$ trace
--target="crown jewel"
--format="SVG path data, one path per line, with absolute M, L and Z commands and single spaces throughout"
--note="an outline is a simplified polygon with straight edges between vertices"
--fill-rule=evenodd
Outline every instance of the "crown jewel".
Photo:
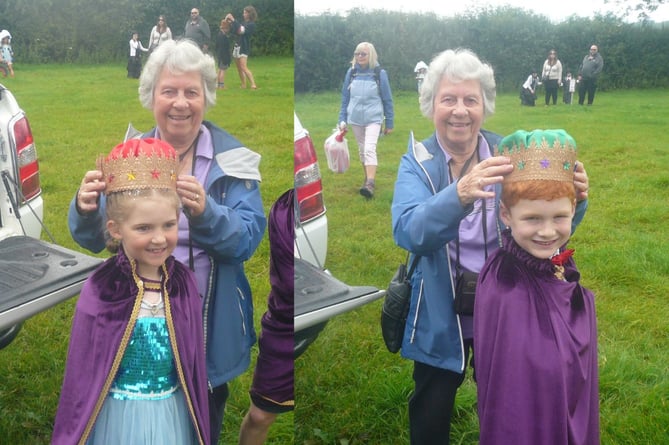
M 515 169 L 504 178 L 504 183 L 531 180 L 549 180 L 573 182 L 576 157 L 576 144 L 573 138 L 563 130 L 535 130 L 531 132 L 519 130 L 503 139 L 498 146 L 498 154 L 509 157 Z
M 99 157 L 98 162 L 98 168 L 103 172 L 103 180 L 106 184 L 105 194 L 121 191 L 152 188 L 163 189 L 175 189 L 177 173 L 178 161 L 175 150 L 167 143 L 158 139 L 149 138 L 145 139 L 131 139 L 115 147 L 109 155 Z

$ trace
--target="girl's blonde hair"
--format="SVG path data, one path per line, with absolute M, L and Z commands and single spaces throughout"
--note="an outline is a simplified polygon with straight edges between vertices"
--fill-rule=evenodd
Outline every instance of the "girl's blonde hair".
M 107 220 L 119 223 L 123 223 L 132 211 L 137 200 L 157 197 L 166 199 L 173 206 L 178 216 L 181 206 L 181 201 L 175 189 L 164 189 L 148 188 L 146 189 L 137 189 L 110 193 L 106 197 L 106 212 Z M 112 253 L 117 253 L 120 243 L 110 235 L 105 226 L 106 249 Z

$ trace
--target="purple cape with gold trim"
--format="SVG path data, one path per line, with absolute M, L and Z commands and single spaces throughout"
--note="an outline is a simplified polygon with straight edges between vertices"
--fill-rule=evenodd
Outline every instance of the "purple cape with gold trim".
M 572 257 L 564 266 L 565 281 L 556 278 L 551 260 L 536 258 L 518 246 L 507 230 L 503 234 L 503 246 L 489 257 L 480 273 L 476 291 L 474 322 L 474 349 L 480 436 L 480 445 L 595 445 L 600 444 L 598 388 L 597 335 L 594 294 L 579 284 L 580 275 Z
M 84 284 L 77 303 L 73 321 L 64 379 L 54 425 L 52 444 L 61 445 L 78 443 L 94 410 L 131 315 L 138 289 L 132 276 L 130 261 L 121 250 L 97 268 Z M 168 273 L 167 288 L 176 335 L 176 342 L 188 391 L 190 395 L 202 440 L 209 445 L 208 389 L 205 362 L 202 317 L 202 306 L 192 272 L 170 256 L 165 264 Z

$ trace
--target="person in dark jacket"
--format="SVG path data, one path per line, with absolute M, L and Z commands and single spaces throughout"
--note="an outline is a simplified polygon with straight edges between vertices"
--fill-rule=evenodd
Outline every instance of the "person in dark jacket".
M 593 44 L 590 48 L 589 52 L 584 58 L 581 65 L 578 76 L 579 82 L 579 105 L 584 105 L 586 94 L 587 92 L 587 105 L 593 105 L 597 84 L 597 80 L 602 71 L 604 63 L 601 55 L 598 50 L 598 46 Z
M 231 26 L 229 21 L 222 19 L 220 23 L 219 33 L 217 34 L 216 43 L 216 53 L 218 72 L 217 80 L 218 80 L 217 86 L 220 90 L 225 88 L 225 75 L 227 70 L 231 64 Z
M 211 32 L 207 21 L 201 16 L 198 8 L 192 8 L 190 16 L 185 25 L 184 32 L 184 37 L 192 40 L 197 43 L 201 50 L 206 53 L 208 49 L 211 37 Z

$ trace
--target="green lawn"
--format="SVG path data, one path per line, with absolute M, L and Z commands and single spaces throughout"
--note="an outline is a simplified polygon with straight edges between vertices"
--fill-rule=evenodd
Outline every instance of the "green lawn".
M 572 241 L 584 284 L 596 293 L 598 311 L 602 444 L 669 444 L 669 366 L 665 357 L 669 346 L 669 310 L 666 303 L 669 292 L 669 246 L 666 219 L 669 194 L 669 138 L 665 131 L 669 107 L 669 91 L 599 92 L 593 107 L 568 106 L 521 108 L 516 94 L 499 96 L 496 113 L 484 127 L 505 134 L 521 128 L 565 128 L 575 138 L 591 181 L 590 209 Z M 266 210 L 283 191 L 292 186 L 292 106 L 311 133 L 320 156 L 330 225 L 328 267 L 339 278 L 351 284 L 371 284 L 384 288 L 404 254 L 392 241 L 389 212 L 396 169 L 411 129 L 419 140 L 431 134 L 432 124 L 420 115 L 415 93 L 396 93 L 396 132 L 382 138 L 379 147 L 380 166 L 375 200 L 365 201 L 356 192 L 363 178 L 351 138 L 352 167 L 347 173 L 338 175 L 327 170 L 321 146 L 338 120 L 339 94 L 297 96 L 293 102 L 292 58 L 255 58 L 249 63 L 260 87 L 259 91 L 239 90 L 235 71 L 228 72 L 227 89 L 219 94 L 218 104 L 206 115 L 261 154 L 262 191 Z M 330 321 L 322 335 L 296 363 L 296 412 L 281 416 L 270 432 L 269 444 L 387 445 L 408 443 L 406 400 L 412 388 L 411 363 L 385 351 L 378 326 L 380 301 Z M 1 79 L 11 89 L 28 115 L 38 147 L 46 208 L 45 222 L 57 243 L 78 250 L 66 227 L 67 206 L 85 171 L 93 167 L 97 154 L 106 153 L 121 140 L 129 121 L 140 130 L 152 127 L 152 114 L 139 105 L 136 80 L 126 79 L 125 65 L 85 66 L 17 66 L 15 79 Z M 15 342 L 0 353 L 0 444 L 48 444 L 59 393 L 74 303 L 73 299 L 27 321 Z M 476 444 L 478 433 L 475 409 L 475 385 L 468 379 L 457 397 L 452 443 Z M 247 407 L 251 371 L 233 381 L 221 444 L 235 444 L 239 425 Z M 264 310 L 268 290 L 268 247 L 266 238 L 246 269 L 254 291 L 257 321 Z
M 33 66 L 17 65 L 15 78 L 0 79 L 12 91 L 28 116 L 37 145 L 45 206 L 45 223 L 58 244 L 82 251 L 70 237 L 66 219 L 68 205 L 85 172 L 95 167 L 96 155 L 107 153 L 122 140 L 129 121 L 140 130 L 152 128 L 154 121 L 151 112 L 141 107 L 137 95 L 138 80 L 126 78 L 125 64 L 118 65 L 84 66 L 49 65 Z M 16 341 L 0 353 L 0 444 L 49 444 L 63 373 L 75 298 L 26 321 Z M 254 58 L 248 62 L 260 89 L 254 91 L 240 89 L 236 70 L 230 70 L 226 79 L 229 89 L 219 91 L 217 105 L 208 111 L 206 118 L 223 127 L 261 155 L 262 193 L 266 212 L 275 199 L 292 186 L 293 58 Z M 231 396 L 227 408 L 221 444 L 236 444 L 238 428 L 249 404 L 251 370 L 231 383 Z M 266 235 L 255 256 L 247 264 L 248 275 L 254 292 L 257 326 L 266 306 L 268 291 L 268 245 Z M 279 445 L 293 442 L 293 413 L 281 417 L 271 430 L 269 443 Z
M 669 115 L 669 92 L 664 90 L 599 92 L 592 107 L 573 105 L 520 107 L 517 93 L 499 96 L 495 113 L 483 127 L 506 135 L 518 129 L 565 128 L 574 138 L 590 178 L 590 208 L 571 243 L 584 285 L 595 292 L 598 315 L 602 445 L 629 445 L 669 443 L 669 366 L 666 358 L 669 347 L 669 228 L 667 222 L 669 195 L 669 142 L 666 120 Z M 412 390 L 412 363 L 386 351 L 380 335 L 379 321 L 381 301 L 334 319 L 307 352 L 296 361 L 297 401 L 295 416 L 295 443 L 307 445 L 408 444 L 407 398 Z M 408 134 L 413 130 L 419 140 L 431 135 L 434 126 L 419 113 L 416 93 L 403 92 L 395 95 L 395 132 L 380 139 L 378 150 L 380 162 L 375 199 L 366 202 L 358 193 L 363 176 L 353 136 L 348 137 L 352 160 L 351 169 L 343 174 L 332 173 L 322 164 L 330 230 L 327 266 L 339 278 L 353 285 L 371 284 L 384 288 L 404 254 L 392 241 L 390 207 L 398 163 L 407 146 Z M 332 94 L 296 96 L 295 108 L 323 158 L 323 142 L 337 122 L 340 96 Z M 476 387 L 469 377 L 458 394 L 453 423 L 452 444 L 477 444 Z

